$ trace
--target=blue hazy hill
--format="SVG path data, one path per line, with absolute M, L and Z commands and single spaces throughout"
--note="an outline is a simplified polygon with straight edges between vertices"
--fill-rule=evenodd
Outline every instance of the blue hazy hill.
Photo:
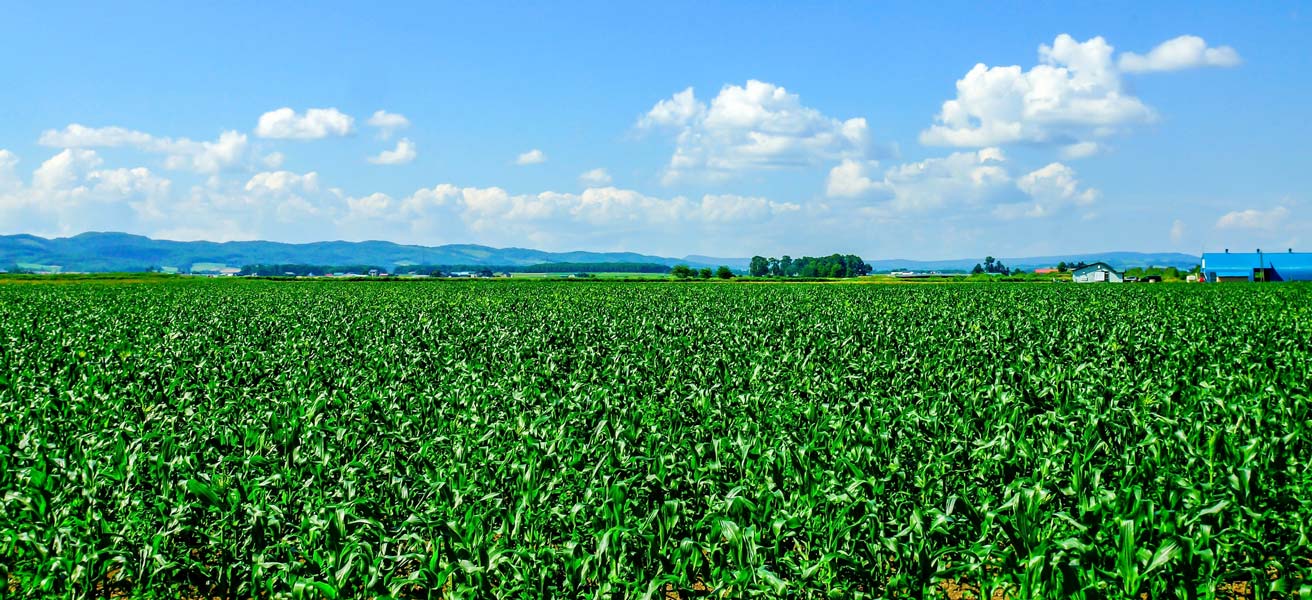
M 520 248 L 497 248 L 468 244 L 432 246 L 405 245 L 382 241 L 345 242 L 332 241 L 297 244 L 262 241 L 243 241 L 225 242 L 157 240 L 142 236 L 110 232 L 90 232 L 69 237 L 49 239 L 26 234 L 0 236 L 0 269 L 22 264 L 56 265 L 67 271 L 104 272 L 130 272 L 162 267 L 175 267 L 185 271 L 193 264 L 218 264 L 236 267 L 259 264 L 374 265 L 385 267 L 410 264 L 437 265 L 523 266 L 547 263 L 656 263 L 670 265 L 685 263 L 697 267 L 725 264 L 737 268 L 739 264 L 662 257 L 626 252 L 550 252 Z
M 259 264 L 356 265 L 476 265 L 512 267 L 551 263 L 632 263 L 687 264 L 694 267 L 713 267 L 724 264 L 740 271 L 748 266 L 749 258 L 724 258 L 694 255 L 674 258 L 627 252 L 551 252 L 521 248 L 498 248 L 469 244 L 430 246 L 406 245 L 383 241 L 331 241 L 297 244 L 263 241 L 212 242 L 158 240 L 131 234 L 108 232 L 89 232 L 69 237 L 49 239 L 27 234 L 0 236 L 0 269 L 20 264 L 57 265 L 65 271 L 107 272 L 143 271 L 161 267 L 175 267 L 185 271 L 195 264 L 219 264 L 234 267 Z M 1097 252 L 1039 257 L 999 257 L 1006 266 L 1027 269 L 1055 266 L 1058 262 L 1103 261 L 1121 269 L 1142 266 L 1190 268 L 1198 263 L 1198 257 L 1179 253 Z M 877 272 L 899 269 L 923 271 L 968 271 L 983 258 L 937 260 L 865 259 Z

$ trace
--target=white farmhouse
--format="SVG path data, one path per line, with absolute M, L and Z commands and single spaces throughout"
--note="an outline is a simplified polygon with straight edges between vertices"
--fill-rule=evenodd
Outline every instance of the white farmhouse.
M 1123 283 L 1124 279 L 1122 274 L 1106 263 L 1102 262 L 1097 262 L 1084 266 L 1073 271 L 1072 280 L 1076 283 Z

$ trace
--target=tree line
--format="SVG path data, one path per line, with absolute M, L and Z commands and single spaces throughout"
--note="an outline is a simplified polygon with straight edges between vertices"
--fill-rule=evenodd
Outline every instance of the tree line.
M 710 279 L 714 277 L 721 279 L 730 279 L 735 276 L 729 267 L 721 265 L 713 272 L 710 268 L 706 267 L 699 269 L 695 269 L 687 265 L 679 264 L 670 269 L 670 274 L 679 279 L 691 279 L 695 278 L 704 279 Z
M 813 257 L 805 256 L 795 259 L 785 255 L 781 258 L 753 256 L 749 265 L 749 274 L 755 277 L 813 277 L 846 278 L 867 275 L 873 270 L 860 256 L 833 254 L 825 257 Z
M 1170 267 L 1136 267 L 1126 270 L 1124 274 L 1127 277 L 1143 278 L 1155 276 L 1160 277 L 1166 281 L 1176 281 L 1185 279 L 1188 274 L 1196 274 L 1201 270 L 1198 265 L 1189 270 L 1185 271 L 1173 266 Z

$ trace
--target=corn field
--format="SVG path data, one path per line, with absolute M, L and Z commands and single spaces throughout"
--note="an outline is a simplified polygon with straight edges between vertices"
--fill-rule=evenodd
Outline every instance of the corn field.
M 186 280 L 142 285 L 0 285 L 0 572 L 8 597 L 395 598 L 1120 598 L 1307 597 L 1312 594 L 1312 288 L 1303 286 L 802 285 L 522 282 L 349 283 Z

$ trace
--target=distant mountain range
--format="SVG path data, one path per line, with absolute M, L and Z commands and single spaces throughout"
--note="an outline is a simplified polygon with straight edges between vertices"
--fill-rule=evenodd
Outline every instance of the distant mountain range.
M 129 272 L 171 267 L 186 272 L 194 265 L 238 267 L 259 264 L 299 264 L 333 266 L 350 265 L 373 265 L 385 268 L 400 265 L 439 265 L 518 266 L 548 263 L 631 263 L 688 264 L 695 267 L 729 266 L 736 269 L 745 269 L 749 259 L 720 259 L 712 257 L 671 258 L 624 252 L 550 252 L 518 248 L 495 248 L 477 245 L 459 244 L 429 247 L 380 241 L 351 242 L 337 241 L 296 244 L 262 241 L 207 242 L 203 241 L 184 242 L 152 239 L 144 236 L 109 232 L 89 232 L 70 237 L 50 239 L 29 235 L 0 236 L 0 268 L 47 266 L 58 266 L 63 271 L 94 272 Z
M 112 271 L 143 271 L 171 266 L 185 272 L 195 265 L 238 267 L 257 264 L 370 265 L 385 267 L 404 265 L 476 265 L 513 267 L 549 263 L 632 263 L 687 264 L 694 267 L 715 267 L 722 264 L 741 271 L 749 267 L 749 258 L 722 258 L 696 255 L 674 258 L 624 252 L 550 252 L 519 248 L 498 248 L 465 244 L 434 246 L 403 245 L 384 241 L 347 242 L 339 241 L 294 244 L 262 241 L 214 242 L 201 241 L 187 242 L 160 240 L 125 233 L 91 232 L 70 237 L 49 239 L 31 235 L 0 236 L 0 268 L 56 266 L 65 271 L 105 272 Z M 1177 253 L 1108 252 L 1024 258 L 999 258 L 1007 266 L 1028 269 L 1054 266 L 1059 262 L 1102 261 L 1122 269 L 1140 266 L 1154 266 L 1188 268 L 1198 263 L 1198 257 Z M 919 260 L 866 260 L 875 270 L 964 271 L 971 269 L 981 258 L 927 261 Z

